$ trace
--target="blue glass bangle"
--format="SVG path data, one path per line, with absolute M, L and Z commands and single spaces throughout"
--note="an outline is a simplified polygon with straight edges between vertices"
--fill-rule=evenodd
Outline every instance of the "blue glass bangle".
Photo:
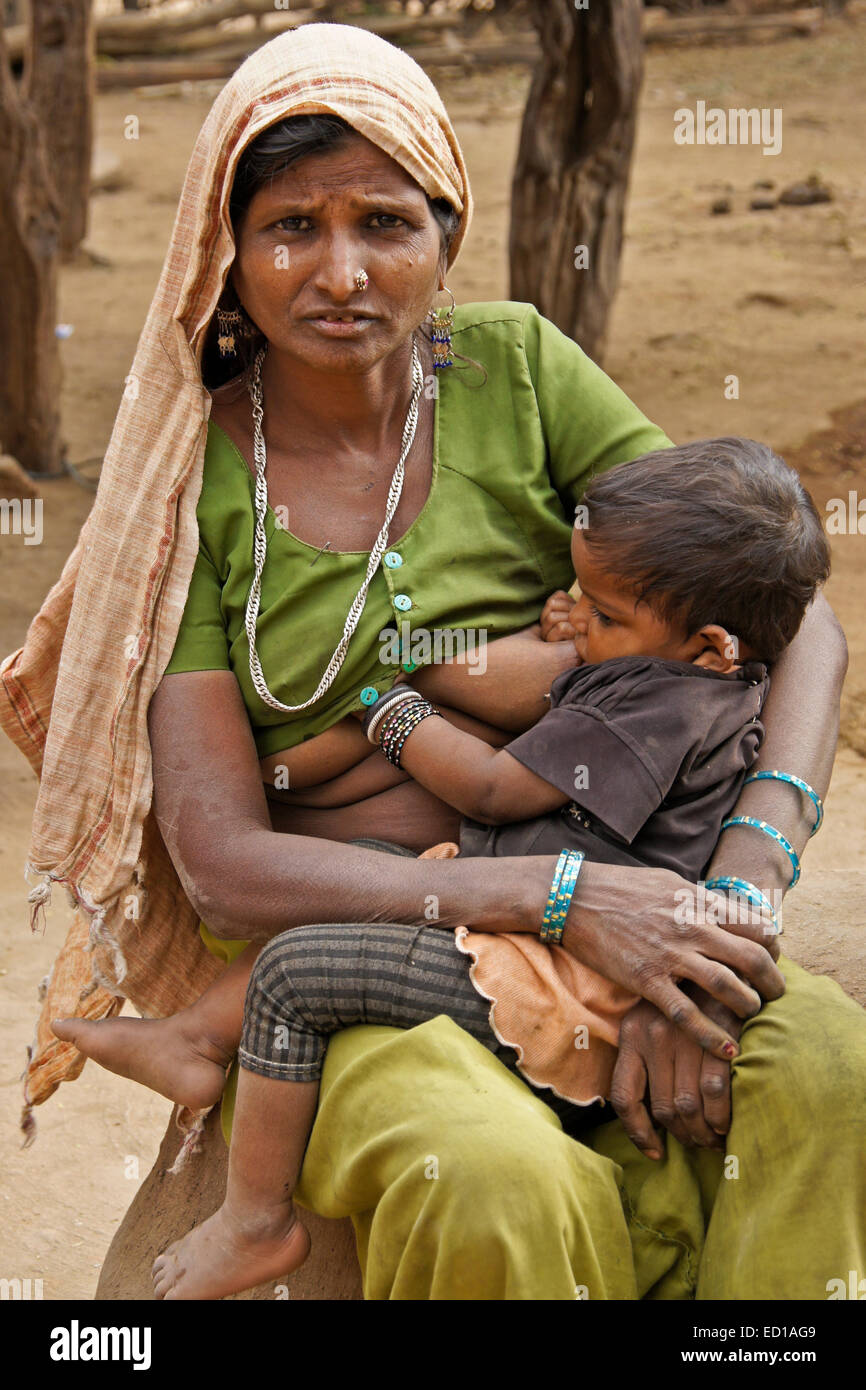
M 790 859 L 794 872 L 790 887 L 796 886 L 800 876 L 800 862 L 795 850 L 788 840 L 776 828 L 757 818 L 749 816 L 737 816 L 726 819 L 722 824 L 721 830 L 732 826 L 741 825 L 757 828 L 769 836 L 782 847 Z
M 540 933 L 540 940 L 547 944 L 560 944 L 566 919 L 584 857 L 582 852 L 574 850 L 563 850 L 559 856 L 545 911 Z
M 817 818 L 814 826 L 810 834 L 810 838 L 817 832 L 821 825 L 823 819 L 824 811 L 822 800 L 811 786 L 803 780 L 793 775 L 777 770 L 762 770 L 751 774 L 745 778 L 743 785 L 762 780 L 777 780 L 789 783 L 794 786 L 811 800 L 816 810 Z
M 562 850 L 557 861 L 545 909 L 542 930 L 548 921 L 558 895 L 563 871 L 568 858 L 569 850 Z
M 746 898 L 755 905 L 765 909 L 773 920 L 775 930 L 772 934 L 781 935 L 782 931 L 775 910 L 766 895 L 752 883 L 737 877 L 727 876 L 720 876 L 705 881 L 704 888 L 708 890 L 719 889 L 726 890 Z

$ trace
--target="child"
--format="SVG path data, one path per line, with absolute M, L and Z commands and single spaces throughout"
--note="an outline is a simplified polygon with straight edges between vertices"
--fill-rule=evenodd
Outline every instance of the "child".
M 829 551 L 816 510 L 793 472 L 766 447 L 731 437 L 660 451 L 611 470 L 588 485 L 571 549 L 581 598 L 552 595 L 543 615 L 551 641 L 572 630 L 577 664 L 552 682 L 549 713 L 504 748 L 495 749 L 447 723 L 417 691 L 397 686 L 363 715 L 370 741 L 381 742 L 389 759 L 464 814 L 459 846 L 462 855 L 524 855 L 578 848 L 591 860 L 672 868 L 692 883 L 700 879 L 761 742 L 760 710 L 769 684 L 766 669 L 792 639 L 817 588 L 829 573 Z M 408 1027 L 445 1013 L 516 1070 L 527 1047 L 555 1014 L 535 1012 L 530 978 L 503 1038 L 478 969 L 480 946 L 516 965 L 507 943 L 525 948 L 525 938 L 477 935 L 471 971 L 466 946 L 438 927 L 356 925 L 295 927 L 268 942 L 255 959 L 246 996 L 238 1057 L 240 1066 L 226 1199 L 220 1211 L 155 1260 L 154 1281 L 158 1298 L 218 1298 L 287 1273 L 304 1261 L 310 1242 L 291 1201 L 316 1108 L 322 1061 L 331 1033 L 362 1021 Z M 596 994 L 587 1007 L 601 1039 L 593 1060 L 615 1051 L 617 1021 L 635 1000 L 615 985 L 599 1005 L 599 978 L 577 966 L 569 988 Z M 189 1030 L 233 1032 L 232 1019 L 215 1020 L 206 995 L 189 1012 Z M 568 1091 L 548 1079 L 528 1078 L 578 1104 L 596 1099 L 597 1071 Z M 569 1064 L 579 1072 L 584 1061 L 568 1038 Z M 545 959 L 566 954 L 528 938 Z

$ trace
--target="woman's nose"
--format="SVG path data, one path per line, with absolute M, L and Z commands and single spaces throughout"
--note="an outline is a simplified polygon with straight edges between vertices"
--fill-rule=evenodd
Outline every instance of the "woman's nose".
M 318 291 L 335 303 L 347 301 L 358 292 L 357 277 L 359 270 L 364 269 L 363 253 L 353 237 L 337 234 L 323 241 L 313 280 Z

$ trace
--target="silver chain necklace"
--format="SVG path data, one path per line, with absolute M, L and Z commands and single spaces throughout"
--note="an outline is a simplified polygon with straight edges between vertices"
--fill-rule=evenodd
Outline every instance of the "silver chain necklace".
M 266 454 L 262 428 L 263 410 L 261 375 L 266 346 L 259 350 L 254 361 L 249 388 L 253 408 L 256 518 L 253 547 L 255 571 L 246 606 L 245 623 L 249 644 L 251 678 L 261 699 L 273 708 L 288 712 L 300 711 L 315 703 L 330 687 L 342 666 L 350 642 L 364 609 L 368 589 L 388 545 L 389 527 L 399 504 L 405 473 L 405 462 L 414 440 L 418 419 L 420 398 L 423 387 L 423 373 L 416 340 L 413 334 L 412 359 L 412 395 L 404 428 L 401 454 L 392 478 L 384 522 L 370 555 L 365 579 L 353 601 L 346 619 L 342 636 L 313 695 L 305 702 L 295 705 L 282 703 L 270 691 L 265 681 L 256 648 L 255 638 L 261 591 L 261 578 L 266 556 L 265 518 L 267 505 Z

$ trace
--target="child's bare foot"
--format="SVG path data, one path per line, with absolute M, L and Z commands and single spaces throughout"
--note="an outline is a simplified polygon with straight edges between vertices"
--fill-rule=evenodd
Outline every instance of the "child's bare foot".
M 304 1263 L 310 1248 L 310 1236 L 297 1217 L 293 1203 L 289 1202 L 266 1214 L 257 1213 L 248 1220 L 240 1220 L 224 1205 L 212 1216 L 156 1258 L 152 1270 L 156 1298 L 168 1300 L 215 1300 L 288 1275 Z
M 155 1020 L 127 1018 L 92 1021 L 73 1018 L 52 1021 L 51 1027 L 58 1038 L 70 1042 L 81 1052 L 109 1070 L 137 1081 L 173 1101 L 194 1110 L 207 1108 L 218 1101 L 224 1088 L 226 1071 L 233 1054 L 211 1039 L 198 1035 L 186 1024 L 182 1014 L 170 1018 Z

